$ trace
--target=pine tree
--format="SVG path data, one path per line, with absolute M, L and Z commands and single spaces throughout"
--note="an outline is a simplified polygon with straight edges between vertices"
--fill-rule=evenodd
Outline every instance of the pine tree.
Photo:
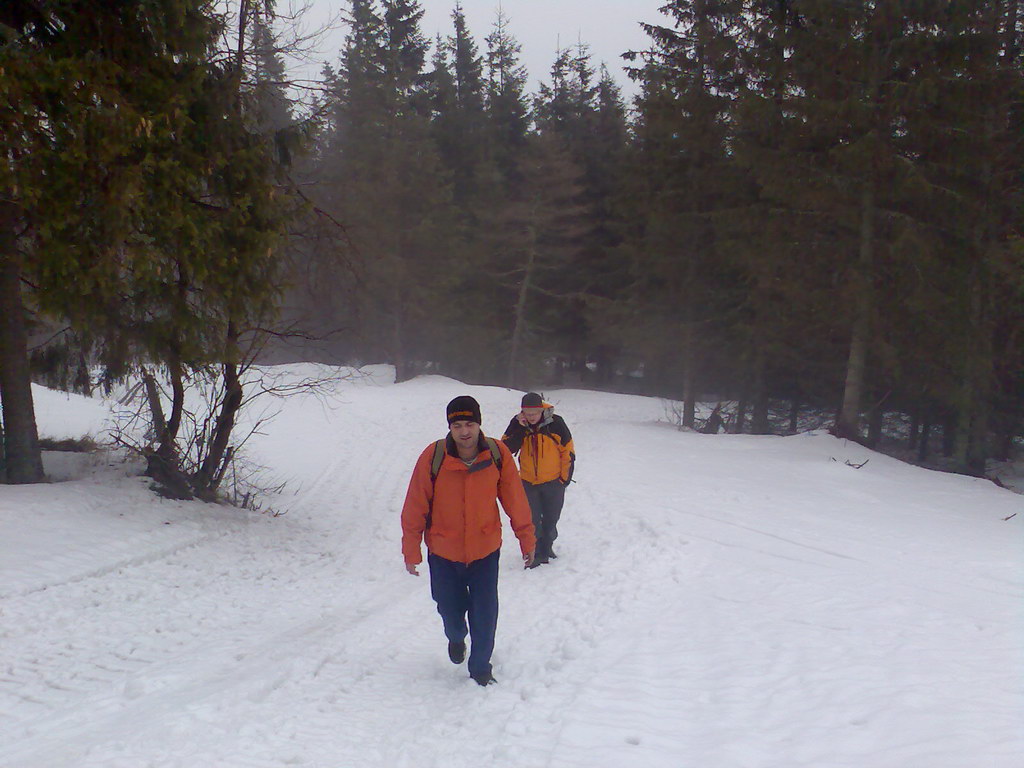
M 534 113 L 538 130 L 542 132 L 551 131 L 561 133 L 578 153 L 583 150 L 579 144 L 593 126 L 600 86 L 594 81 L 595 71 L 592 65 L 588 46 L 581 42 L 572 49 L 563 49 L 558 52 L 550 72 L 551 83 L 542 83 L 534 102 Z
M 274 148 L 277 161 L 282 166 L 290 165 L 293 153 L 298 143 L 295 118 L 292 107 L 292 100 L 286 91 L 287 81 L 286 67 L 269 19 L 256 16 L 253 21 L 251 52 L 248 57 L 252 64 L 252 77 L 249 98 L 252 103 L 250 110 L 256 120 L 256 131 L 260 134 L 269 137 Z
M 19 196 L 17 214 L 24 227 L 22 273 L 34 287 L 33 303 L 43 314 L 58 318 L 98 341 L 100 359 L 121 372 L 138 363 L 196 367 L 232 359 L 229 328 L 266 316 L 274 302 L 277 282 L 274 246 L 283 228 L 281 200 L 274 200 L 271 159 L 265 142 L 250 130 L 253 122 L 240 105 L 239 68 L 211 56 L 217 24 L 203 6 L 169 2 L 157 9 L 141 4 L 124 4 L 98 15 L 70 8 L 60 18 L 61 34 L 51 39 L 45 27 L 35 27 L 2 51 L 14 63 L 32 62 L 32 69 L 3 82 L 8 87 L 21 88 L 29 114 L 46 123 L 46 131 L 22 130 L 22 137 L 39 143 L 33 162 L 11 166 L 13 187 L 33 193 Z
M 500 272 L 508 292 L 510 325 L 506 381 L 523 387 L 540 372 L 537 351 L 557 349 L 561 341 L 557 325 L 566 312 L 566 296 L 560 278 L 579 252 L 590 223 L 583 201 L 582 172 L 572 159 L 562 140 L 554 134 L 531 135 L 517 175 L 520 181 L 508 203 L 491 223 L 496 272 Z
M 149 214 L 148 186 L 159 173 L 196 172 L 177 152 L 161 160 L 158 147 L 195 117 L 187 114 L 206 78 L 205 61 L 216 27 L 198 4 L 168 0 L 157 4 L 126 3 L 100 9 L 53 8 L 48 16 L 39 16 L 34 4 L 18 3 L 8 8 L 0 57 L 4 103 L 20 105 L 0 117 L 8 160 L 0 171 L 0 182 L 5 200 L 4 307 L 2 380 L 8 481 L 33 482 L 42 478 L 24 347 L 22 278 L 35 286 L 34 304 L 56 314 L 81 320 L 104 310 L 110 301 L 125 293 L 124 278 L 148 280 L 160 269 L 160 259 L 136 225 L 137 216 Z
M 353 24 L 335 83 L 332 121 L 324 163 L 330 166 L 332 196 L 340 219 L 345 221 L 356 252 L 360 255 L 363 288 L 355 297 L 361 356 L 383 356 L 395 364 L 400 380 L 411 376 L 422 339 L 431 336 L 431 301 L 447 280 L 444 262 L 452 226 L 449 185 L 441 164 L 431 131 L 432 86 L 424 67 L 428 46 L 418 28 L 422 13 L 418 1 L 390 0 L 379 6 L 366 0 L 353 3 Z
M 428 75 L 426 90 L 431 112 L 431 132 L 438 149 L 439 154 L 446 168 L 453 169 L 459 165 L 461 156 L 459 139 L 462 137 L 459 125 L 458 91 L 450 60 L 450 49 L 445 39 L 438 35 L 435 41 L 433 54 L 431 60 L 431 70 Z
M 627 260 L 623 258 L 621 251 L 626 229 L 625 221 L 627 201 L 626 181 L 629 141 L 625 109 L 620 90 L 606 67 L 601 65 L 591 129 L 587 134 L 585 163 L 587 187 L 586 201 L 593 220 L 586 249 L 577 268 L 577 274 L 585 278 L 579 282 L 583 306 L 579 347 L 585 351 L 578 363 L 581 376 L 590 375 L 585 363 L 596 362 L 596 379 L 603 385 L 610 385 L 621 349 L 617 334 L 610 324 L 609 305 L 627 298 L 630 279 Z
M 633 70 L 642 83 L 637 130 L 640 184 L 646 219 L 632 247 L 638 258 L 638 288 L 651 305 L 643 314 L 644 322 L 661 330 L 647 335 L 652 345 L 670 338 L 673 350 L 652 349 L 658 358 L 672 358 L 681 369 L 684 426 L 693 427 L 700 369 L 707 369 L 707 350 L 700 341 L 710 337 L 704 330 L 723 310 L 721 293 L 715 290 L 718 271 L 714 217 L 723 200 L 727 161 L 727 127 L 735 76 L 735 43 L 732 29 L 740 18 L 738 4 L 724 0 L 678 0 L 662 7 L 675 26 L 644 25 L 653 46 L 642 54 L 642 66 Z
M 487 156 L 487 129 L 484 102 L 485 96 L 482 72 L 482 59 L 467 26 L 461 4 L 457 4 L 452 14 L 455 34 L 446 38 L 438 36 L 434 51 L 428 89 L 432 113 L 432 133 L 445 169 L 451 174 L 454 200 L 465 218 L 475 216 L 473 209 L 482 193 L 487 174 L 484 168 Z
M 792 92 L 794 76 L 787 55 L 792 44 L 789 35 L 795 18 L 791 3 L 768 0 L 751 4 L 741 26 L 740 89 L 734 110 L 735 136 L 732 143 L 741 188 L 738 211 L 718 221 L 725 251 L 738 268 L 744 295 L 734 330 L 741 364 L 740 403 L 746 403 L 748 394 L 753 407 L 751 431 L 757 434 L 769 433 L 768 412 L 769 394 L 789 397 L 793 413 L 803 400 L 826 402 L 818 390 L 823 375 L 811 363 L 819 365 L 823 347 L 828 347 L 830 306 L 817 300 L 831 290 L 829 258 L 821 253 L 817 214 L 809 209 L 790 208 L 771 197 L 760 183 L 762 175 L 777 172 L 783 178 L 788 160 L 780 141 L 785 114 L 784 101 Z
M 752 169 L 764 204 L 760 215 L 782 204 L 789 217 L 762 229 L 782 236 L 765 250 L 782 264 L 799 254 L 804 294 L 813 302 L 799 302 L 820 319 L 808 318 L 808 330 L 818 330 L 822 340 L 835 336 L 824 314 L 843 319 L 848 337 L 842 399 L 835 429 L 839 435 L 863 440 L 859 419 L 873 385 L 877 389 L 891 369 L 885 350 L 888 304 L 879 287 L 897 271 L 902 257 L 900 243 L 912 242 L 916 224 L 904 215 L 917 171 L 908 160 L 900 128 L 915 108 L 920 68 L 913 65 L 929 58 L 930 32 L 940 21 L 940 11 L 933 5 L 893 1 L 859 5 L 808 1 L 797 4 L 760 3 L 748 19 L 751 44 L 746 62 L 749 86 L 740 113 L 741 131 L 737 154 Z M 756 278 L 754 298 L 766 295 L 767 279 L 780 271 L 755 255 L 745 262 Z M 827 276 L 838 271 L 841 288 L 837 298 Z M 820 350 L 811 354 L 818 358 L 833 352 Z
M 935 48 L 939 53 L 921 74 L 930 87 L 925 107 L 908 116 L 909 133 L 915 138 L 915 161 L 923 171 L 921 202 L 914 215 L 928 225 L 935 255 L 919 273 L 928 276 L 924 286 L 933 302 L 944 307 L 938 329 L 925 349 L 941 358 L 925 357 L 930 369 L 955 372 L 937 377 L 946 384 L 932 395 L 957 416 L 947 428 L 955 434 L 955 460 L 960 471 L 983 476 L 986 458 L 991 455 L 990 430 L 1005 434 L 1019 429 L 1019 415 L 1003 404 L 1014 401 L 1017 382 L 1022 346 L 1010 328 L 1017 327 L 1024 308 L 1019 290 L 1024 269 L 1014 245 L 1021 233 L 1021 125 L 1019 110 L 1024 91 L 1020 58 L 1022 3 L 980 0 L 948 10 L 936 35 Z M 1001 409 L 1009 423 L 999 425 L 993 417 Z
M 574 48 L 558 52 L 552 67 L 550 84 L 544 83 L 534 101 L 534 112 L 538 133 L 557 136 L 565 145 L 573 162 L 583 170 L 583 203 L 591 218 L 576 258 L 564 268 L 559 280 L 563 292 L 573 296 L 561 320 L 558 335 L 570 365 L 580 377 L 589 376 L 587 361 L 592 358 L 602 357 L 601 375 L 608 375 L 612 366 L 612 346 L 608 337 L 600 338 L 600 328 L 608 326 L 605 320 L 607 303 L 616 299 L 624 287 L 622 261 L 616 251 L 620 242 L 618 204 L 621 200 L 627 132 L 624 106 L 619 90 L 603 65 L 598 73 L 593 67 L 588 46 L 580 42 Z
M 871 411 L 868 442 L 878 439 L 883 401 L 914 412 L 917 426 L 950 413 L 959 414 L 959 463 L 964 470 L 981 472 L 993 366 L 993 290 L 988 253 L 1007 253 L 1012 234 L 1013 186 L 996 182 L 999 193 L 987 198 L 992 180 L 1013 178 L 1013 171 L 992 174 L 991 168 L 1015 168 L 1014 131 L 1006 129 L 1015 91 L 1013 67 L 1001 67 L 1019 3 L 981 1 L 953 5 L 891 2 L 860 6 L 808 2 L 754 3 L 745 17 L 744 75 L 748 86 L 737 113 L 736 155 L 757 181 L 757 203 L 735 230 L 748 236 L 741 262 L 748 276 L 752 331 L 778 361 L 824 392 L 832 385 L 845 391 L 838 432 L 865 439 L 858 423 L 861 411 Z M 837 319 L 846 325 L 845 381 L 838 379 Z M 978 245 L 981 231 L 998 231 L 992 251 Z M 990 230 L 979 223 L 997 209 L 1002 223 Z M 987 122 L 984 103 L 1003 116 Z M 789 387 L 777 372 L 774 385 Z M 947 434 L 956 429 L 945 416 Z
M 485 126 L 483 69 L 482 60 L 476 44 L 468 30 L 461 4 L 457 3 L 452 15 L 455 33 L 447 42 L 451 52 L 456 96 L 454 107 L 452 132 L 449 137 L 458 149 L 457 154 L 449 155 L 447 166 L 453 173 L 453 190 L 456 203 L 463 206 L 479 193 L 481 168 L 485 155 Z
M 513 180 L 521 158 L 529 128 L 529 106 L 526 96 L 527 73 L 520 60 L 521 46 L 508 29 L 509 19 L 499 7 L 496 20 L 486 40 L 485 72 L 486 80 L 485 98 L 488 130 L 488 159 L 500 176 L 499 180 Z

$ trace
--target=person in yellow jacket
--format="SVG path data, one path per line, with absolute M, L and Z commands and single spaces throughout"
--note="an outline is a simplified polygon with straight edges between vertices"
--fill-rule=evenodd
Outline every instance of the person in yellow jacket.
M 557 536 L 557 527 L 564 501 L 565 489 L 572 480 L 575 464 L 575 449 L 570 431 L 563 418 L 555 413 L 552 405 L 545 402 L 538 393 L 530 392 L 522 398 L 520 411 L 509 423 L 502 440 L 513 454 L 519 454 L 520 473 L 530 506 L 537 540 L 535 555 L 530 567 L 535 567 L 557 557 L 553 550 L 553 543 Z

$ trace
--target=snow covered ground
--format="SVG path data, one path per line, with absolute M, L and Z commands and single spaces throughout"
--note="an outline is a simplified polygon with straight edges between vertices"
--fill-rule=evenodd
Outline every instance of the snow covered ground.
M 547 393 L 574 431 L 579 457 L 577 483 L 569 489 L 556 562 L 524 572 L 507 528 L 495 670 L 499 685 L 481 689 L 447 660 L 445 642 L 425 578 L 412 578 L 402 569 L 398 515 L 413 462 L 424 446 L 444 433 L 444 404 L 465 391 L 482 402 L 485 432 L 498 435 L 518 406 L 520 393 L 427 376 L 395 386 L 386 367 L 336 385 L 326 398 L 290 399 L 251 451 L 287 488 L 272 504 L 283 516 L 159 499 L 131 465 L 101 456 L 48 455 L 48 468 L 62 483 L 0 488 L 0 765 L 4 768 L 283 768 L 481 768 L 1015 768 L 1024 764 L 1024 513 L 1024 498 L 983 481 L 916 468 L 820 433 L 784 438 L 683 433 L 667 425 L 662 404 L 656 399 L 568 390 Z M 108 413 L 104 402 L 36 389 L 41 432 L 56 438 L 101 433 Z

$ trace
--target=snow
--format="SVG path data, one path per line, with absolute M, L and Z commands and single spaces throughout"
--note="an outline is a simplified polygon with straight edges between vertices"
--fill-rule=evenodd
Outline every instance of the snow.
M 270 503 L 279 516 L 156 497 L 136 465 L 105 454 L 46 457 L 52 484 L 0 487 L 0 762 L 4 768 L 382 767 L 615 768 L 1012 768 L 1024 764 L 1022 517 L 1022 497 L 985 481 L 924 470 L 816 432 L 786 438 L 696 434 L 671 428 L 657 399 L 572 390 L 545 393 L 573 430 L 579 454 L 577 481 L 569 490 L 554 563 L 525 572 L 506 526 L 495 671 L 499 685 L 481 689 L 451 663 L 426 578 L 406 575 L 401 562 L 399 512 L 412 464 L 424 446 L 444 433 L 443 405 L 456 394 L 471 393 L 482 403 L 485 432 L 498 435 L 518 406 L 520 392 L 428 376 L 395 385 L 391 369 L 381 366 L 330 383 L 321 394 L 271 401 L 277 416 L 248 446 L 270 482 L 289 483 Z M 108 402 L 36 390 L 41 433 L 51 437 L 102 436 L 110 415 Z M 293 381 L 334 372 L 316 366 L 291 366 L 270 372 Z

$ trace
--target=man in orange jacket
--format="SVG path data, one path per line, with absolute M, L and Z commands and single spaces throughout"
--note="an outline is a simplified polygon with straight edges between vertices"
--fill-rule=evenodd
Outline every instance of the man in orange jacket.
M 482 687 L 494 682 L 490 660 L 494 645 L 498 608 L 497 581 L 501 539 L 500 501 L 518 538 L 525 565 L 530 567 L 536 543 L 529 505 L 513 459 L 507 447 L 482 435 L 480 407 L 474 398 L 464 395 L 453 399 L 445 409 L 450 432 L 441 445 L 432 442 L 421 454 L 413 471 L 402 512 L 402 550 L 408 573 L 419 576 L 417 565 L 422 562 L 421 541 L 426 540 L 432 596 L 443 621 L 450 661 L 457 664 L 465 659 L 467 629 L 472 642 L 468 666 L 470 677 Z
M 518 453 L 522 480 L 530 504 L 537 542 L 535 557 L 531 567 L 547 563 L 556 557 L 552 544 L 558 536 L 557 527 L 563 506 L 565 490 L 572 479 L 575 466 L 575 448 L 570 431 L 562 417 L 555 414 L 553 406 L 545 402 L 539 393 L 531 392 L 522 397 L 520 412 L 510 421 L 502 440 L 513 453 Z

